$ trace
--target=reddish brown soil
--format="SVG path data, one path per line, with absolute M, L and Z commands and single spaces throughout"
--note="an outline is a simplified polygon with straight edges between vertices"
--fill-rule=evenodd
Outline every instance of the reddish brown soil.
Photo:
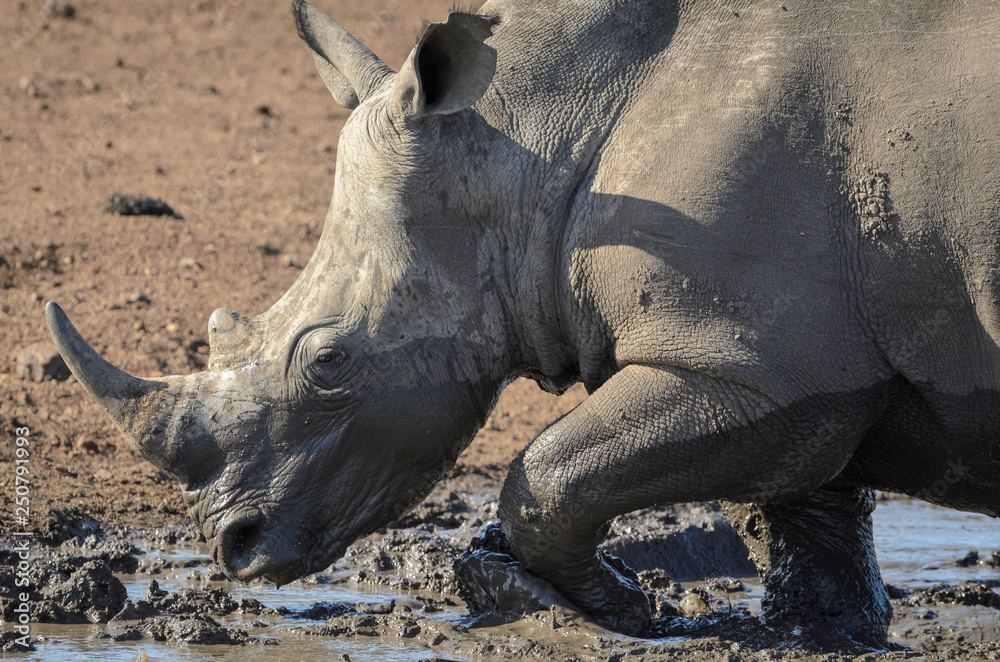
M 175 481 L 133 455 L 103 412 L 72 382 L 33 383 L 18 379 L 13 369 L 17 349 L 47 337 L 42 307 L 50 299 L 60 303 L 94 347 L 117 365 L 138 375 L 185 374 L 202 369 L 207 358 L 207 318 L 215 307 L 228 307 L 249 315 L 262 312 L 286 290 L 308 260 L 318 238 L 332 190 L 338 135 L 348 112 L 335 104 L 316 74 L 310 53 L 295 33 L 288 0 L 74 1 L 75 17 L 52 16 L 44 1 L 28 0 L 0 13 L 0 264 L 0 466 L 11 468 L 16 426 L 31 428 L 32 529 L 50 532 L 61 518 L 88 516 L 107 523 L 152 526 L 185 518 Z M 558 400 L 525 381 L 508 388 L 491 420 L 460 462 L 500 471 L 536 431 L 582 398 L 578 389 Z M 345 0 L 316 1 L 397 69 L 412 46 L 424 19 L 443 19 L 453 0 L 377 0 L 367 3 Z M 102 211 L 104 201 L 115 192 L 160 197 L 185 218 L 123 217 Z M 0 471 L 0 488 L 9 505 L 0 512 L 0 531 L 20 530 L 13 520 L 14 471 Z

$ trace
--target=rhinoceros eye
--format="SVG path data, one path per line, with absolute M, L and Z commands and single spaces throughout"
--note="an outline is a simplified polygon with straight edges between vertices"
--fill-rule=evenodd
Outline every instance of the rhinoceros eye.
M 290 364 L 316 388 L 322 391 L 343 388 L 350 378 L 351 369 L 356 363 L 348 352 L 340 343 L 337 335 L 322 328 L 308 333 L 298 344 Z
M 328 366 L 334 366 L 342 364 L 346 359 L 346 354 L 343 350 L 336 348 L 326 348 L 319 351 L 316 358 L 316 363 L 325 364 Z

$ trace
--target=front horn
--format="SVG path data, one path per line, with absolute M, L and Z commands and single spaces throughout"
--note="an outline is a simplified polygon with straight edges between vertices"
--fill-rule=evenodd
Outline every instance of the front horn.
M 168 387 L 166 382 L 140 379 L 119 369 L 106 360 L 83 339 L 60 306 L 51 300 L 46 307 L 46 320 L 53 340 L 72 373 L 94 399 L 108 411 L 132 448 L 144 457 L 161 456 L 164 449 L 149 448 L 150 443 L 143 443 L 144 438 L 161 436 L 144 429 L 142 422 L 150 420 L 160 398 L 149 396 Z

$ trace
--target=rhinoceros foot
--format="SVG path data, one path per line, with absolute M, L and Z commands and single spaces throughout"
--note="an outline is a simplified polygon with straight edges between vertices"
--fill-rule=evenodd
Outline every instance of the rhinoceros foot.
M 876 559 L 871 515 L 876 503 L 872 490 L 832 484 L 796 501 L 767 504 L 722 504 L 725 510 L 750 551 L 765 588 L 761 616 L 768 626 L 785 633 L 784 637 L 806 648 L 860 652 L 889 650 L 888 629 L 892 614 L 892 607 Z
M 454 566 L 460 589 L 460 594 L 473 612 L 499 612 L 505 614 L 525 614 L 555 608 L 561 611 L 585 615 L 602 627 L 637 636 L 645 635 L 651 619 L 648 598 L 639 585 L 637 575 L 616 557 L 600 552 L 596 569 L 591 577 L 577 584 L 577 589 L 571 598 L 550 583 L 527 570 L 513 554 L 498 522 L 485 525 L 479 536 L 471 542 L 469 548 Z M 586 610 L 579 608 L 576 604 L 587 604 Z

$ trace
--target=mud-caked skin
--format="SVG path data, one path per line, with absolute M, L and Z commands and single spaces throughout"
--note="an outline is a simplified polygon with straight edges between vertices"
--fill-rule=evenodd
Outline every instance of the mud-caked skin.
M 290 291 L 266 313 L 252 319 L 221 309 L 210 320 L 211 362 L 206 373 L 151 381 L 131 377 L 105 362 L 83 341 L 55 303 L 46 312 L 53 335 L 79 381 L 109 410 L 136 451 L 176 476 L 219 561 L 240 580 L 264 576 L 281 583 L 327 566 L 355 539 L 393 520 L 424 495 L 470 441 L 508 380 L 525 375 L 557 393 L 582 380 L 589 399 L 541 433 L 513 463 L 501 497 L 500 516 L 514 556 L 598 621 L 625 632 L 643 632 L 650 615 L 640 588 L 595 551 L 612 517 L 654 504 L 724 498 L 731 507 L 771 590 L 764 616 L 793 628 L 809 627 L 873 647 L 885 642 L 889 611 L 871 546 L 870 489 L 892 490 L 991 516 L 1000 514 L 1000 53 L 993 2 L 717 2 L 491 0 L 476 14 L 455 13 L 428 28 L 398 75 L 321 12 L 295 0 L 294 17 L 335 100 L 354 110 L 340 137 L 333 197 L 317 252 Z

